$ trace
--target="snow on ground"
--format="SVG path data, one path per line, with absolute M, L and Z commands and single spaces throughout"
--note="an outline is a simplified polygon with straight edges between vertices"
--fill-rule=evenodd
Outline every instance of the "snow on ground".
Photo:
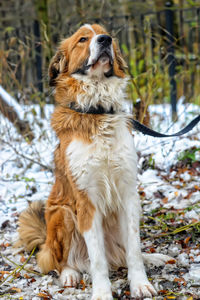
M 145 136 L 140 133 L 134 132 L 136 146 L 138 153 L 138 188 L 143 209 L 143 213 L 141 221 L 141 235 L 143 252 L 160 252 L 168 254 L 176 259 L 176 263 L 168 264 L 163 267 L 147 267 L 147 275 L 158 291 L 158 296 L 154 299 L 200 299 L 200 223 L 200 186 L 199 182 L 200 168 L 200 124 L 193 131 L 181 137 L 160 139 Z M 1 251 L 0 282 L 0 298 L 8 299 L 90 299 L 91 291 L 91 284 L 89 274 L 83 274 L 83 279 L 76 288 L 62 288 L 59 284 L 56 272 L 44 276 L 37 267 L 34 254 L 27 262 L 30 253 L 26 253 L 19 249 L 15 249 L 11 246 L 17 238 L 17 221 L 19 214 L 27 205 L 28 200 L 33 201 L 47 198 L 54 180 L 52 172 L 53 166 L 53 152 L 57 142 L 55 136 L 50 127 L 50 116 L 53 110 L 53 106 L 47 104 L 44 108 L 45 116 L 42 120 L 39 106 L 24 106 L 23 110 L 19 111 L 20 117 L 29 120 L 36 137 L 30 145 L 22 139 L 8 121 L 0 116 L 0 243 Z M 161 132 L 176 132 L 185 126 L 194 117 L 200 113 L 199 107 L 191 104 L 187 105 L 180 99 L 177 109 L 180 117 L 174 125 L 170 124 L 170 105 L 154 105 L 150 107 L 151 122 L 154 129 Z M 129 287 L 126 279 L 127 273 L 126 267 L 109 273 L 112 283 L 114 299 L 130 299 Z M 192 153 L 193 160 L 179 160 L 181 154 L 189 148 Z

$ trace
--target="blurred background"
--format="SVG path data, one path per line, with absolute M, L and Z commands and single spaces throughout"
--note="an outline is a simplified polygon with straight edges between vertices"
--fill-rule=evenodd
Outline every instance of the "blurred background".
M 101 1 L 71 0 L 0 0 L 0 85 L 18 101 L 25 104 L 34 103 L 39 103 L 42 109 L 45 103 L 54 103 L 48 88 L 48 81 L 47 74 L 49 62 L 54 53 L 61 39 L 70 35 L 83 23 L 99 23 L 104 25 L 110 33 L 118 39 L 120 47 L 129 67 L 128 73 L 134 79 L 130 81 L 128 92 L 129 97 L 135 105 L 135 117 L 148 125 L 148 108 L 149 104 L 171 103 L 174 121 L 176 117 L 176 101 L 184 95 L 185 102 L 190 103 L 200 104 L 200 0 L 154 0 L 105 0 Z

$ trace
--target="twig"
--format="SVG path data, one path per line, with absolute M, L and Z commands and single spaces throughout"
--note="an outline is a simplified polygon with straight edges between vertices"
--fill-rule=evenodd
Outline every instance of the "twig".
M 4 280 L 0 282 L 0 286 L 1 285 L 6 281 L 7 281 L 7 279 L 14 275 L 19 268 L 20 267 L 16 267 Z
M 45 165 L 38 161 L 36 161 L 33 159 L 21 153 L 11 144 L 7 141 L 3 140 L 5 139 L 0 138 L 0 141 L 5 144 L 11 147 L 14 152 L 18 155 L 22 157 L 27 160 L 31 161 L 31 162 L 39 165 L 43 168 L 52 172 L 54 170 L 49 166 Z
M 21 179 L 12 179 L 14 178 L 7 179 L 0 177 L 0 181 L 7 182 L 27 182 L 25 180 Z M 29 182 L 34 182 L 38 184 L 38 183 L 43 184 L 48 184 L 52 185 L 54 183 L 50 181 L 51 182 L 40 181 L 36 180 L 38 181 L 31 181 Z
M 159 219 L 157 219 L 151 216 L 147 216 L 148 218 L 153 220 L 156 221 L 157 221 L 164 225 L 168 225 L 166 223 Z M 169 227 L 169 229 L 170 229 L 170 228 Z
M 174 235 L 179 233 L 183 231 L 191 230 L 192 228 L 190 227 L 200 226 L 200 222 L 195 222 L 197 223 L 193 223 L 191 224 L 185 225 L 174 230 L 174 231 L 163 233 L 158 234 L 154 235 L 150 235 L 152 239 L 153 238 L 156 238 L 165 236 L 170 235 Z M 143 239 L 146 240 L 150 238 L 145 238 L 147 239 Z
M 5 299 L 5 296 L 6 297 L 10 297 L 8 298 L 6 298 L 6 299 L 11 299 L 13 298 L 10 298 L 11 296 L 11 294 L 10 293 L 6 293 L 1 295 L 0 294 L 0 298 L 4 298 Z
M 18 266 L 2 281 L 1 281 L 0 285 L 2 285 L 5 281 L 9 280 L 7 279 L 14 275 L 17 271 L 20 272 L 28 262 L 34 253 L 36 248 L 37 247 L 34 247 L 31 253 L 28 258 L 22 266 L 20 266 L 16 264 Z
M 35 246 L 32 251 L 28 258 L 20 268 L 19 271 L 20 272 L 28 262 L 34 253 L 36 248 L 36 246 Z
M 30 273 L 34 273 L 32 274 L 40 276 L 45 276 L 45 274 L 35 271 L 25 268 L 23 268 L 26 272 Z M 0 254 L 3 258 L 16 266 L 20 267 L 19 266 L 19 265 L 7 257 L 5 256 L 1 253 Z

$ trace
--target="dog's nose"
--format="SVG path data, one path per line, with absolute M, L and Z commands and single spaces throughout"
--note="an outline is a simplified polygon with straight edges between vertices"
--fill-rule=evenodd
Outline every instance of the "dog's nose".
M 97 39 L 97 42 L 101 45 L 105 47 L 110 46 L 112 41 L 112 38 L 110 36 L 106 35 L 99 35 Z

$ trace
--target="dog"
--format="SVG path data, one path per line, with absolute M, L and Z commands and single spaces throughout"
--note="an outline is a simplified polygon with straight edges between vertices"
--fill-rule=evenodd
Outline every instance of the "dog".
M 63 286 L 76 286 L 80 279 L 80 273 L 89 270 L 91 274 L 93 287 L 92 300 L 108 300 L 113 299 L 109 277 L 109 269 L 127 265 L 130 285 L 130 291 L 132 298 L 142 298 L 156 296 L 156 291 L 148 280 L 143 262 L 163 265 L 170 257 L 160 254 L 141 254 L 139 222 L 141 209 L 136 186 L 137 168 L 137 158 L 132 131 L 131 121 L 132 116 L 124 111 L 124 107 L 127 78 L 125 71 L 126 66 L 116 42 L 102 26 L 96 24 L 90 25 L 84 25 L 70 37 L 62 41 L 57 52 L 51 61 L 49 69 L 49 83 L 54 89 L 55 98 L 57 105 L 52 116 L 52 127 L 60 141 L 54 153 L 55 171 L 55 181 L 47 202 L 42 201 L 32 202 L 26 210 L 19 216 L 19 245 L 23 245 L 28 252 L 38 246 L 37 262 L 44 274 L 55 269 L 60 273 L 60 280 Z

